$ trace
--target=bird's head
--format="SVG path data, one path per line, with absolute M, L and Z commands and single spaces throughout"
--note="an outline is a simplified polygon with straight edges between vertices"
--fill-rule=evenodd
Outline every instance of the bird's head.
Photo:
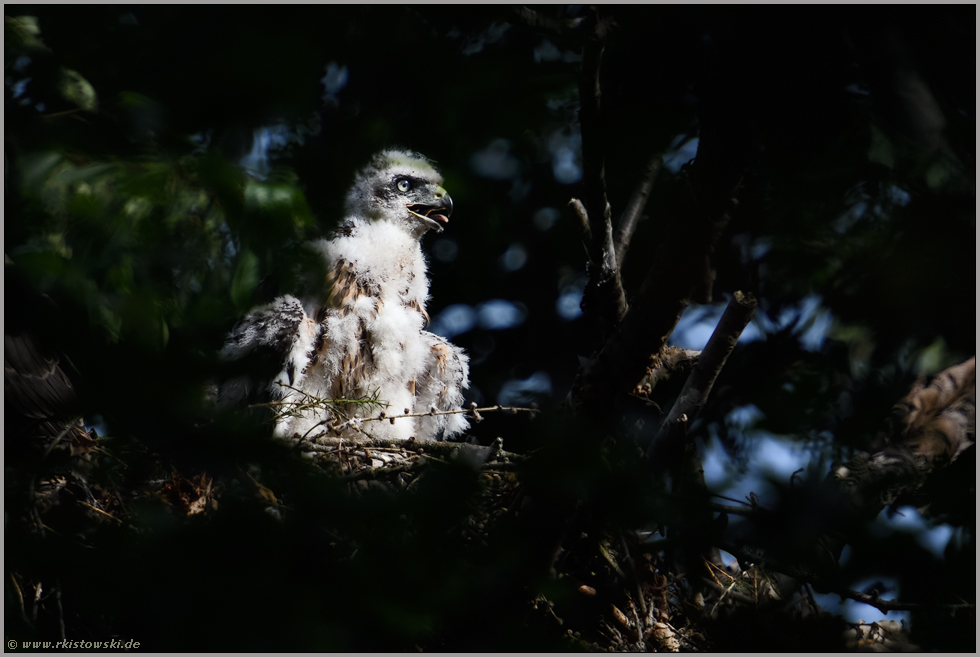
M 367 166 L 359 172 L 347 197 L 347 214 L 366 217 L 374 221 L 388 221 L 403 227 L 414 235 L 420 236 L 431 228 L 441 233 L 453 210 L 452 199 L 442 186 L 442 177 L 425 157 L 415 152 L 399 150 L 385 150 L 375 155 Z

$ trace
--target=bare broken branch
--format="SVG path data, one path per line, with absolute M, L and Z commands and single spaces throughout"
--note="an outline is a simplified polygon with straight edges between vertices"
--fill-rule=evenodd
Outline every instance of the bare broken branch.
M 592 236 L 591 227 L 589 223 L 588 213 L 583 203 L 577 198 L 571 198 L 568 205 L 575 213 L 580 222 L 581 238 L 586 252 L 586 256 L 589 257 L 592 241 Z
M 681 427 L 694 421 L 705 404 L 716 379 L 736 344 L 741 333 L 755 313 L 757 302 L 753 295 L 736 291 L 723 314 L 670 412 L 647 451 L 649 458 L 664 449 L 670 449 L 679 439 Z

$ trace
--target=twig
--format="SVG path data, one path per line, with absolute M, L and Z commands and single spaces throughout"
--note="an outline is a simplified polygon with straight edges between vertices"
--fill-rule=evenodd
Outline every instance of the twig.
M 519 412 L 528 412 L 533 416 L 541 411 L 537 408 L 515 407 L 497 405 L 488 407 L 476 408 L 475 404 L 471 404 L 471 409 L 457 409 L 445 411 L 438 411 L 433 408 L 428 412 L 410 413 L 388 416 L 383 413 L 377 417 L 369 417 L 359 418 L 362 422 L 387 420 L 392 421 L 396 419 L 415 417 L 426 417 L 457 414 L 469 414 L 471 415 L 482 412 L 499 411 L 508 411 L 515 415 Z
M 46 527 L 40 518 L 40 513 L 37 508 L 36 499 L 36 475 L 32 475 L 28 483 L 29 509 L 29 514 L 31 519 L 34 523 L 39 534 L 43 537 Z M 81 420 L 81 416 L 77 416 L 70 419 L 56 437 L 48 444 L 42 457 L 42 461 L 46 459 L 52 451 L 61 441 L 77 424 Z
M 711 510 L 729 514 L 750 517 L 757 516 L 759 509 L 755 509 L 743 507 L 739 507 L 728 505 L 724 505 L 716 503 L 710 503 Z
M 795 565 L 777 561 L 756 551 L 749 552 L 732 544 L 721 542 L 719 547 L 745 563 L 751 562 L 768 570 L 785 574 L 793 578 L 820 585 L 843 598 L 847 598 L 870 605 L 885 613 L 891 610 L 944 609 L 974 609 L 976 604 L 966 603 L 922 603 L 882 600 L 876 591 L 871 595 L 858 592 L 832 585 L 818 576 Z
M 626 563 L 628 567 L 630 578 L 634 586 L 637 598 L 645 618 L 647 614 L 647 606 L 645 602 L 634 562 L 631 555 L 624 534 L 621 529 L 618 532 Z M 637 618 L 637 623 L 641 633 L 645 628 Z
M 352 429 L 375 441 L 375 437 L 360 426 L 364 422 L 388 420 L 392 424 L 398 419 L 459 414 L 467 414 L 477 422 L 482 421 L 481 412 L 500 411 L 509 411 L 513 414 L 520 412 L 529 412 L 533 416 L 540 411 L 536 408 L 495 406 L 479 408 L 472 402 L 469 409 L 456 409 L 441 411 L 432 406 L 428 412 L 408 412 L 407 407 L 404 414 L 388 415 L 382 410 L 377 417 L 348 416 L 342 409 L 346 405 L 387 406 L 387 402 L 380 400 L 378 390 L 368 397 L 351 399 L 345 398 L 333 399 L 315 396 L 279 380 L 278 385 L 300 394 L 299 401 L 284 399 L 250 405 L 249 407 L 264 407 L 274 409 L 276 420 L 289 416 L 297 417 L 306 412 L 322 410 L 329 412 L 329 416 L 312 425 L 299 439 L 299 443 L 310 442 L 331 434 L 338 434 L 347 429 Z M 318 427 L 327 427 L 325 431 L 311 435 Z M 333 424 L 336 419 L 343 420 L 338 424 Z
M 277 381 L 277 385 L 295 392 L 301 395 L 301 401 L 291 401 L 286 398 L 279 400 L 249 405 L 249 408 L 263 407 L 274 408 L 282 407 L 288 409 L 284 411 L 276 411 L 276 419 L 288 415 L 296 415 L 306 410 L 319 409 L 325 409 L 342 416 L 340 408 L 347 405 L 359 405 L 376 406 L 387 405 L 387 402 L 380 400 L 378 391 L 367 397 L 350 399 L 344 398 L 334 399 L 317 397 L 300 389 L 287 384 L 282 381 Z
M 81 420 L 81 416 L 76 416 L 68 421 L 65 427 L 47 447 L 41 460 L 48 458 L 47 457 L 53 449 L 77 424 Z
M 663 158 L 658 154 L 646 165 L 641 179 L 629 200 L 618 224 L 615 237 L 615 256 L 616 260 L 621 272 L 623 263 L 633 232 L 646 204 L 655 181 L 663 165 Z
M 713 493 L 711 497 L 715 497 L 738 503 L 748 507 L 754 507 L 750 504 L 744 501 L 728 497 L 717 493 Z
M 537 408 L 504 406 L 498 405 L 478 408 L 474 403 L 468 410 L 463 408 L 441 411 L 433 407 L 427 412 L 411 412 L 394 415 L 387 415 L 382 411 L 378 416 L 366 417 L 355 416 L 334 427 L 337 430 L 347 428 L 358 422 L 380 421 L 387 420 L 392 423 L 397 419 L 420 417 L 428 417 L 459 414 L 468 414 L 478 421 L 482 420 L 478 413 L 485 412 L 510 411 L 513 415 L 522 412 L 528 412 L 533 416 L 541 411 Z M 298 409 L 303 410 L 321 409 L 336 412 L 334 406 L 349 404 L 379 405 L 385 402 L 378 402 L 376 398 L 366 399 L 337 399 L 317 398 L 304 392 L 299 391 L 314 401 L 293 402 L 281 400 L 250 405 L 249 407 L 288 407 L 290 411 L 284 411 L 283 415 L 293 413 Z M 330 420 L 325 420 L 316 424 L 313 428 L 327 424 Z
M 425 459 L 419 459 L 410 463 L 400 465 L 376 468 L 366 468 L 353 474 L 344 476 L 340 480 L 346 483 L 350 483 L 362 480 L 373 480 L 382 477 L 386 478 L 403 473 L 410 473 L 424 468 L 429 460 L 435 460 L 430 456 Z
M 713 606 L 708 615 L 713 616 L 717 608 L 724 599 L 728 594 L 736 585 L 738 582 L 737 578 L 732 580 L 731 584 L 723 592 Z
M 712 578 L 721 586 L 721 582 L 717 579 L 712 571 L 712 569 L 717 571 L 724 576 L 730 580 L 735 580 L 736 578 L 724 568 L 716 564 L 706 560 L 704 564 L 708 566 L 708 570 Z
M 35 587 L 33 603 L 32 604 L 32 613 L 31 618 L 33 622 L 37 621 L 38 612 L 38 608 L 41 597 L 42 591 L 42 583 L 38 582 Z
M 811 586 L 808 582 L 804 582 L 803 587 L 808 603 L 815 613 L 822 613 L 822 609 L 816 601 Z
M 829 588 L 834 588 L 826 583 L 815 573 L 797 565 L 777 561 L 765 555 L 759 550 L 748 546 L 740 547 L 726 541 L 718 541 L 718 547 L 732 555 L 745 567 L 749 564 L 762 565 L 766 570 L 782 573 L 799 580 L 822 583 Z
M 60 578 L 56 580 L 55 599 L 58 612 L 59 629 L 61 641 L 64 642 L 66 638 L 64 616 L 62 602 L 62 596 Z
M 748 596 L 736 590 L 732 590 L 730 585 L 727 590 L 731 591 L 728 595 L 731 599 L 740 601 L 747 604 L 752 602 L 752 599 Z M 701 576 L 700 580 L 710 587 L 718 591 L 724 592 L 726 591 L 726 587 L 707 578 Z M 732 586 L 736 585 L 738 580 L 732 581 Z
M 485 456 L 487 461 L 482 467 L 494 466 L 504 470 L 514 469 L 515 465 L 531 458 L 534 453 L 524 454 L 513 453 L 496 447 L 496 443 L 488 447 L 481 447 L 464 443 L 450 442 L 419 441 L 414 439 L 388 439 L 376 438 L 368 440 L 353 440 L 349 438 L 335 437 L 321 437 L 315 442 L 305 441 L 297 443 L 297 449 L 316 446 L 319 451 L 337 450 L 340 445 L 373 449 L 385 449 L 395 452 L 437 454 L 449 457 L 461 450 L 471 450 Z
M 83 108 L 77 107 L 72 109 L 46 114 L 41 115 L 41 118 L 47 119 L 74 114 L 80 112 L 84 111 Z
M 92 510 L 121 524 L 125 524 L 124 521 L 92 505 L 80 500 L 76 500 L 79 504 Z
M 22 619 L 29 623 L 27 618 L 23 594 L 21 589 L 13 572 L 9 572 L 9 576 L 10 578 L 17 596 L 18 605 Z
M 891 610 L 945 609 L 975 609 L 975 604 L 965 603 L 948 603 L 944 604 L 934 603 L 916 603 L 884 600 L 880 598 L 876 590 L 870 595 L 850 590 L 838 590 L 832 591 L 839 595 L 874 607 L 886 614 Z

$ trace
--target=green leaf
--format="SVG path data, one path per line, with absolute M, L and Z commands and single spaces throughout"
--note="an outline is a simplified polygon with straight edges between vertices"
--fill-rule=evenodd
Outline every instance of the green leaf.
M 259 281 L 259 258 L 249 249 L 244 249 L 241 253 L 238 264 L 232 281 L 231 290 L 232 301 L 239 310 L 247 310 L 251 305 L 251 296 Z
M 245 189 L 244 200 L 245 208 L 256 232 L 263 233 L 272 230 L 276 235 L 291 236 L 297 227 L 309 226 L 314 223 L 313 216 L 301 191 L 291 184 L 272 184 L 252 182 Z
M 6 48 L 15 52 L 21 52 L 27 50 L 49 50 L 45 44 L 39 39 L 40 29 L 37 18 L 33 16 L 23 16 L 13 17 L 5 16 L 5 30 Z
M 894 168 L 895 162 L 895 149 L 891 142 L 881 129 L 874 125 L 871 125 L 871 144 L 868 151 L 868 157 L 869 161 L 881 164 L 890 169 Z
M 82 76 L 78 72 L 71 69 L 62 68 L 58 86 L 58 90 L 65 99 L 85 110 L 94 112 L 97 108 L 97 97 L 93 86 Z

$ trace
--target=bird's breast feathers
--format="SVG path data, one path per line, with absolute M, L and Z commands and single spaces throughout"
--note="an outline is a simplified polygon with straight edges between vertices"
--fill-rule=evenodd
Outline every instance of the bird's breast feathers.
M 412 303 L 424 310 L 428 289 L 425 261 L 418 242 L 393 225 L 385 222 L 357 222 L 349 234 L 330 240 L 322 240 L 312 245 L 327 261 L 330 271 L 328 284 L 332 301 L 338 305 L 366 294 L 379 299 L 382 304 L 395 303 Z

